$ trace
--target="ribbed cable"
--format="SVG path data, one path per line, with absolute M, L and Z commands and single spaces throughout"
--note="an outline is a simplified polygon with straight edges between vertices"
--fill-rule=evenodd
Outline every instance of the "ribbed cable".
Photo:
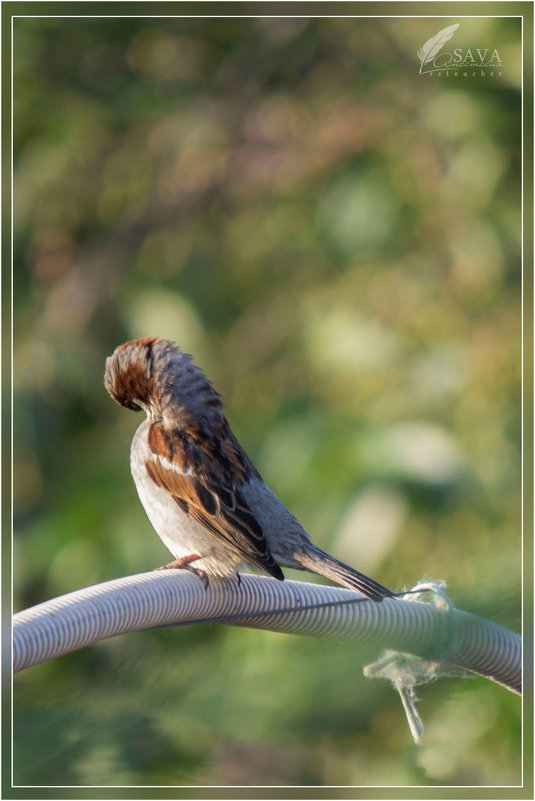
M 397 599 L 386 599 L 381 603 L 372 602 L 349 590 L 302 582 L 284 581 L 253 575 L 242 575 L 239 584 L 235 577 L 225 580 L 211 579 L 207 590 L 198 577 L 187 571 L 154 571 L 107 582 L 70 593 L 15 614 L 13 624 L 13 668 L 16 672 L 72 651 L 121 634 L 163 626 L 215 622 L 288 633 L 377 644 L 437 661 L 449 662 L 484 676 L 516 692 L 521 692 L 521 640 L 519 636 L 495 624 L 456 609 L 444 610 L 427 603 Z

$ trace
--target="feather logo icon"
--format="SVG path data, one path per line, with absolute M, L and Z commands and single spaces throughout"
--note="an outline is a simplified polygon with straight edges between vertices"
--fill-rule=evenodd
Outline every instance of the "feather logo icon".
M 461 25 L 457 23 L 443 29 L 426 41 L 422 47 L 418 50 L 417 54 L 420 61 L 420 68 L 419 73 L 422 74 L 423 67 L 427 64 L 433 61 L 446 42 L 450 40 L 454 33 Z

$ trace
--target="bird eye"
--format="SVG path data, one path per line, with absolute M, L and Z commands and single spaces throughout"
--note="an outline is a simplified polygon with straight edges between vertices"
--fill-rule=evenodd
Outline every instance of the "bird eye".
M 130 410 L 135 411 L 142 411 L 142 407 L 133 401 L 131 400 L 125 400 L 123 403 L 124 406 Z

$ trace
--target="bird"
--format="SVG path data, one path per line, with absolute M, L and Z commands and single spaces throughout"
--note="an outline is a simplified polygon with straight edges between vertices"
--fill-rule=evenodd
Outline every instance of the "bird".
M 297 568 L 321 575 L 374 601 L 395 595 L 390 590 L 317 547 L 297 519 L 268 487 L 233 434 L 224 412 L 221 397 L 191 356 L 171 341 L 154 336 L 127 342 L 117 347 L 106 361 L 104 384 L 112 399 L 129 410 L 145 412 L 146 418 L 134 433 L 130 453 L 130 467 L 140 501 L 154 529 L 174 557 L 173 561 L 159 569 L 175 568 L 192 570 L 208 585 L 210 577 L 229 577 L 245 566 L 266 572 L 275 579 L 284 580 L 283 568 Z

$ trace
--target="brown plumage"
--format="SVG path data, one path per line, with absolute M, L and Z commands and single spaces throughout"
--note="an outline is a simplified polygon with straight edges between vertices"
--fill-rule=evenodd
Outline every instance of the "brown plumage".
M 146 411 L 147 417 L 134 436 L 131 449 L 131 469 L 141 501 L 157 533 L 182 566 L 192 563 L 209 575 L 227 575 L 235 572 L 244 564 L 266 571 L 279 580 L 285 579 L 280 566 L 301 568 L 322 574 L 375 600 L 393 595 L 388 589 L 317 548 L 297 520 L 268 488 L 235 438 L 225 417 L 221 400 L 202 371 L 173 343 L 155 337 L 122 344 L 106 362 L 105 385 L 111 397 L 126 408 Z

